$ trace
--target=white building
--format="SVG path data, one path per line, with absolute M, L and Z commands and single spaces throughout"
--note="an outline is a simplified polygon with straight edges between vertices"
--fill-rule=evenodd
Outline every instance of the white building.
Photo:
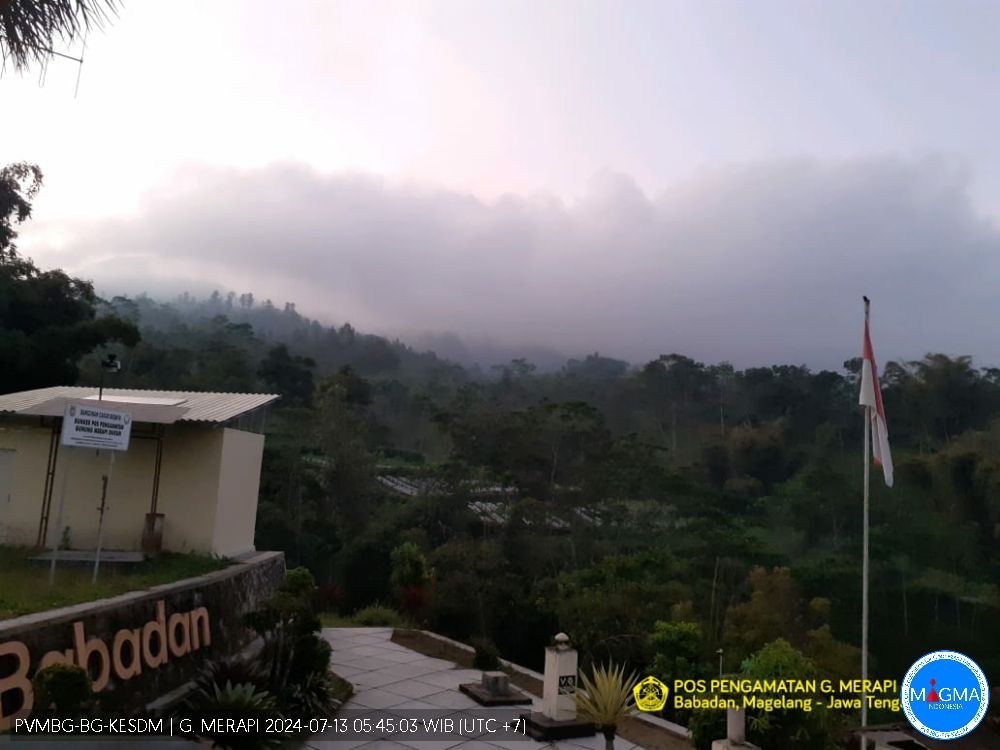
M 117 452 L 106 493 L 101 547 L 110 550 L 199 552 L 231 557 L 252 551 L 264 438 L 262 431 L 265 408 L 279 397 L 272 394 L 253 394 L 103 389 L 102 407 L 128 413 L 133 423 L 128 451 Z M 70 403 L 95 406 L 99 389 L 84 387 L 54 387 L 0 396 L 0 544 L 48 547 L 65 539 L 70 549 L 88 550 L 96 548 L 102 496 L 110 465 L 110 451 L 60 445 L 62 416 Z

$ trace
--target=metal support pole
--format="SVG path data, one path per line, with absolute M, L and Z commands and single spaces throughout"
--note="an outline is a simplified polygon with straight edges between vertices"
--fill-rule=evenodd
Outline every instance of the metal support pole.
M 38 532 L 36 536 L 36 547 L 41 548 L 46 547 L 49 517 L 51 509 L 51 502 L 54 489 L 55 475 L 60 443 L 60 435 L 61 418 L 59 422 L 53 423 L 48 456 Z
M 871 423 L 872 411 L 871 407 L 866 407 L 864 411 L 865 422 L 864 429 L 864 481 L 863 504 L 863 549 L 862 572 L 862 661 L 861 670 L 862 686 L 861 723 L 863 730 L 867 725 L 867 693 L 865 686 L 868 676 L 869 584 L 869 518 L 870 506 L 869 495 L 871 452 Z M 864 750 L 866 740 L 864 731 L 861 733 L 861 746 Z
M 59 555 L 59 547 L 61 539 L 61 532 L 63 520 L 70 465 L 69 459 L 73 451 L 69 446 L 65 446 L 63 450 L 64 456 L 64 474 L 61 488 L 56 527 L 55 532 L 55 536 L 52 542 L 49 578 L 49 587 L 54 585 L 56 562 Z
M 102 493 L 101 504 L 99 508 L 99 522 L 97 542 L 92 580 L 92 584 L 96 585 L 98 576 L 102 546 L 102 542 L 104 519 L 107 508 L 107 495 L 115 461 L 115 451 L 111 449 L 110 454 L 108 474 L 104 478 L 104 484 Z

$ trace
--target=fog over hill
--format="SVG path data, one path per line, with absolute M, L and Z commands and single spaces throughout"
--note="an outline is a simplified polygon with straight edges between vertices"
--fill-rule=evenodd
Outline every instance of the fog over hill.
M 839 162 L 806 160 L 765 162 L 710 171 L 652 197 L 624 175 L 598 174 L 579 199 L 567 202 L 548 196 L 507 196 L 490 203 L 461 192 L 390 182 L 371 176 L 321 173 L 296 163 L 249 170 L 195 167 L 146 197 L 139 213 L 129 218 L 53 226 L 41 219 L 25 231 L 24 248 L 45 264 L 58 264 L 97 281 L 101 288 L 179 288 L 191 282 L 200 289 L 250 290 L 279 304 L 291 299 L 305 315 L 332 322 L 349 321 L 361 330 L 400 335 L 420 346 L 423 331 L 449 335 L 432 345 L 459 341 L 468 351 L 489 349 L 474 342 L 552 348 L 570 355 L 595 351 L 637 362 L 676 350 L 706 361 L 731 360 L 738 366 L 789 362 L 836 368 L 859 348 L 862 293 L 873 298 L 874 329 L 881 359 L 916 358 L 929 351 L 974 355 L 981 364 L 1000 363 L 1000 349 L 990 323 L 1000 311 L 994 289 L 1000 276 L 1000 232 L 973 209 L 966 170 L 947 160 L 882 158 Z

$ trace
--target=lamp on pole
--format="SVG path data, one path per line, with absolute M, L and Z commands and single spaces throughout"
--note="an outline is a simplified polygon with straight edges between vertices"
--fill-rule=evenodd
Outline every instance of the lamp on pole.
M 109 353 L 105 359 L 101 361 L 101 371 L 99 389 L 99 402 L 103 397 L 104 379 L 105 373 L 118 373 L 121 369 L 121 363 L 115 354 Z
M 108 486 L 114 466 L 115 458 L 115 450 L 110 450 L 109 455 L 109 462 L 108 473 L 102 477 L 102 489 L 100 505 L 98 509 L 99 513 L 98 534 L 92 580 L 92 584 L 96 585 L 98 576 L 100 561 L 104 520 L 108 508 L 107 503 Z M 98 401 L 103 401 L 104 373 L 119 373 L 121 369 L 121 363 L 114 353 L 109 353 L 101 363 L 101 370 Z

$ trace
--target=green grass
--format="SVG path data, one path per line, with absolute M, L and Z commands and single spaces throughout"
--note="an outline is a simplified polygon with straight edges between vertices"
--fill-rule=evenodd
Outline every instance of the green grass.
M 348 627 L 357 626 L 349 616 L 344 616 L 333 613 L 325 612 L 320 614 L 320 619 L 323 627 L 327 628 Z
M 96 586 L 91 583 L 92 565 L 62 562 L 57 564 L 54 586 L 48 584 L 49 562 L 33 562 L 29 558 L 38 554 L 35 549 L 0 547 L 0 620 L 46 610 L 100 599 L 204 574 L 228 566 L 228 561 L 203 555 L 164 553 L 156 558 L 125 568 L 102 565 Z
M 374 605 L 364 608 L 350 615 L 341 615 L 329 612 L 324 612 L 319 615 L 323 627 L 413 627 L 413 623 L 405 616 L 394 609 L 380 605 Z

